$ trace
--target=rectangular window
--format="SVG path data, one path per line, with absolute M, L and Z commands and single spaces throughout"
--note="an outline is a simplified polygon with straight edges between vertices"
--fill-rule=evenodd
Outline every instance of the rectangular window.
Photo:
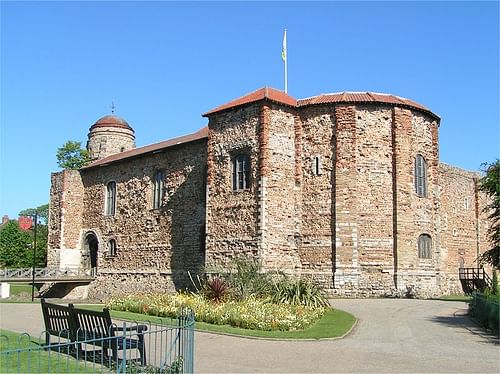
M 244 190 L 249 188 L 250 171 L 250 159 L 248 155 L 244 154 L 241 154 L 233 158 L 233 190 L 235 191 L 240 190 Z
M 116 201 L 116 182 L 112 181 L 107 184 L 106 197 L 106 201 L 105 214 L 109 216 L 111 216 L 115 215 Z
M 164 179 L 164 173 L 161 171 L 157 171 L 155 174 L 154 178 L 153 189 L 153 209 L 158 209 L 163 206 L 163 199 L 165 186 Z
M 415 159 L 415 169 L 414 173 L 415 183 L 415 189 L 417 196 L 422 197 L 427 197 L 427 164 L 425 159 L 422 155 L 418 154 Z
M 116 242 L 115 239 L 110 239 L 108 243 L 108 256 L 112 256 L 111 257 L 118 255 L 117 254 Z

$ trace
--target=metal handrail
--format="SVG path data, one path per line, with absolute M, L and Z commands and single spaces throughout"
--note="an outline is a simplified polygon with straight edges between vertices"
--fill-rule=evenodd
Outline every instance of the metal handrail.
M 53 268 L 48 267 L 44 268 L 34 268 L 35 274 L 34 272 L 35 277 L 39 279 L 48 278 L 66 278 L 88 276 L 83 269 L 62 268 Z M 22 278 L 31 279 L 33 276 L 33 268 L 21 268 L 19 269 L 0 269 L 0 278 L 6 280 L 16 278 Z

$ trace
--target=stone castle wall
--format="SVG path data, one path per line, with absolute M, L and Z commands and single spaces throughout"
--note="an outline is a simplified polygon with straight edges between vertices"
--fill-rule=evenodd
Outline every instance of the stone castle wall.
M 80 260 L 80 253 L 79 249 L 81 236 L 82 216 L 84 208 L 83 202 L 84 186 L 79 171 L 71 170 L 65 170 L 58 173 L 53 173 L 51 177 L 51 184 L 48 227 L 49 226 L 47 266 L 51 267 L 72 268 L 78 268 Z
M 261 138 L 261 152 L 267 154 L 266 158 L 261 162 L 260 197 L 262 202 L 259 213 L 265 222 L 261 222 L 262 238 L 261 245 L 263 267 L 268 270 L 281 270 L 288 273 L 295 274 L 299 273 L 302 266 L 298 251 L 299 226 L 300 215 L 298 211 L 297 202 L 300 197 L 299 190 L 296 186 L 295 176 L 296 168 L 296 143 L 295 118 L 294 114 L 290 109 L 271 105 L 263 105 L 261 119 L 261 129 L 264 133 Z
M 357 222 L 357 231 L 359 278 L 358 290 L 365 290 L 355 292 L 368 295 L 388 293 L 394 287 L 393 226 L 393 170 L 392 157 L 393 153 L 392 144 L 392 108 L 381 106 L 364 106 L 358 105 L 356 109 L 356 142 L 354 150 L 355 154 L 355 171 L 357 182 L 355 198 L 357 210 L 356 218 Z
M 438 168 L 438 123 L 427 116 L 404 109 L 394 108 L 393 133 L 396 187 L 395 196 L 395 213 L 397 238 L 396 249 L 397 278 L 396 283 L 398 289 L 403 292 L 408 288 L 413 289 L 418 293 L 426 296 L 434 292 L 439 292 L 436 276 L 438 265 L 442 260 L 439 248 L 438 221 L 438 185 L 439 181 Z M 414 178 L 415 160 L 417 154 L 423 155 L 427 163 L 427 197 L 420 197 L 416 195 Z M 431 258 L 418 258 L 418 237 L 422 234 L 430 235 L 432 242 L 432 251 Z
M 130 160 L 123 164 L 118 163 L 96 168 L 84 169 L 80 171 L 65 171 L 53 176 L 53 189 L 51 201 L 51 239 L 50 248 L 62 258 L 70 252 L 77 252 L 81 258 L 86 255 L 83 242 L 86 234 L 93 233 L 98 238 L 97 279 L 89 286 L 89 297 L 101 299 L 137 292 L 165 292 L 190 286 L 187 272 L 198 273 L 204 264 L 205 189 L 204 185 L 206 158 L 206 142 L 203 140 L 179 147 L 172 147 L 157 153 Z M 159 209 L 153 209 L 153 177 L 157 170 L 163 170 L 166 176 L 163 206 Z M 116 215 L 110 216 L 105 215 L 106 184 L 110 181 L 116 181 Z M 117 246 L 117 256 L 111 256 L 108 250 L 108 241 L 115 239 Z M 80 181 L 79 194 L 75 193 L 78 177 Z
M 476 185 L 477 174 L 439 163 L 438 120 L 426 112 L 380 103 L 364 104 L 328 103 L 295 108 L 266 100 L 236 107 L 209 116 L 208 138 L 122 160 L 108 165 L 53 174 L 49 226 L 50 263 L 59 264 L 75 261 L 68 253 L 84 255 L 84 236 L 92 232 L 98 239 L 98 278 L 90 285 L 89 296 L 101 299 L 138 292 L 166 292 L 189 286 L 188 272 L 228 270 L 234 259 L 245 257 L 258 259 L 266 271 L 277 270 L 312 278 L 333 294 L 349 296 L 370 296 L 415 294 L 424 297 L 461 292 L 457 276 L 459 266 L 475 266 L 476 255 L 489 248 L 486 237 L 487 221 L 482 209 L 486 202 Z M 233 191 L 233 158 L 246 153 L 250 158 L 250 183 L 248 189 Z M 418 197 L 415 190 L 415 157 L 422 154 L 427 164 L 427 196 Z M 166 183 L 163 208 L 153 209 L 153 177 L 157 170 L 165 171 Z M 116 212 L 112 217 L 105 214 L 106 184 L 111 181 L 116 182 L 117 196 Z M 428 234 L 433 242 L 431 258 L 418 258 L 418 236 Z M 112 238 L 117 242 L 117 256 L 110 256 L 107 245 Z
M 445 260 L 441 266 L 440 272 L 448 275 L 441 280 L 443 290 L 449 293 L 456 293 L 460 291 L 461 287 L 458 277 L 458 267 L 477 267 L 477 256 L 489 248 L 487 233 L 488 222 L 482 208 L 486 206 L 485 195 L 477 190 L 477 182 L 481 174 L 467 171 L 441 163 L 439 167 L 440 183 L 440 244 L 442 255 Z
M 238 237 L 252 227 L 249 243 L 266 270 L 279 269 L 312 277 L 333 293 L 350 296 L 360 295 L 369 296 L 414 293 L 426 297 L 453 291 L 446 280 L 449 272 L 457 272 L 456 267 L 447 265 L 447 248 L 442 249 L 441 214 L 452 214 L 446 204 L 441 206 L 439 185 L 441 176 L 438 155 L 438 123 L 435 118 L 419 111 L 385 105 L 337 105 L 329 104 L 313 106 L 293 111 L 277 104 L 252 105 L 215 115 L 210 118 L 208 219 L 207 259 L 226 264 L 239 255 L 248 252 Z M 252 181 L 250 191 L 231 191 L 231 150 L 240 146 L 244 138 L 252 156 Z M 427 164 L 427 196 L 418 197 L 415 190 L 415 157 L 422 154 Z M 432 242 L 431 258 L 418 258 L 418 239 L 421 234 L 430 235 Z M 250 207 L 246 217 L 237 207 Z M 470 240 L 475 238 L 473 233 L 466 233 Z M 243 203 L 251 196 L 251 205 Z M 214 157 L 217 148 L 219 158 Z
M 89 139 L 87 145 L 91 160 L 100 159 L 115 154 L 135 148 L 135 137 L 132 130 L 118 127 L 98 127 L 93 129 L 89 134 Z
M 207 165 L 208 169 L 207 188 L 206 248 L 207 269 L 227 267 L 233 259 L 242 256 L 253 258 L 262 258 L 259 249 L 259 214 L 258 210 L 259 198 L 258 180 L 259 176 L 259 119 L 261 107 L 256 104 L 239 110 L 223 113 L 210 121 L 209 131 Z M 232 184 L 232 158 L 241 153 L 247 153 L 250 157 L 250 186 L 248 190 L 233 191 Z M 238 126 L 233 125 L 238 122 Z
M 302 263 L 302 273 L 306 276 L 312 276 L 325 287 L 329 289 L 333 289 L 334 257 L 335 230 L 333 225 L 334 219 L 334 198 L 333 189 L 335 176 L 334 171 L 335 140 L 333 135 L 335 128 L 335 116 L 331 106 L 327 107 L 316 107 L 305 109 L 300 114 L 301 136 L 301 147 L 300 151 L 302 163 L 300 182 L 301 219 L 300 232 L 301 239 L 299 249 L 300 258 Z

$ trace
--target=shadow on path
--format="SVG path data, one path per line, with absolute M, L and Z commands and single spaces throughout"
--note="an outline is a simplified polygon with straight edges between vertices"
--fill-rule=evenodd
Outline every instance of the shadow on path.
M 464 328 L 475 335 L 479 336 L 484 339 L 489 343 L 496 345 L 500 345 L 500 341 L 499 337 L 491 331 L 486 329 L 481 326 L 468 315 L 466 310 L 460 310 L 449 316 L 436 316 L 426 319 L 432 322 L 442 324 L 451 327 Z

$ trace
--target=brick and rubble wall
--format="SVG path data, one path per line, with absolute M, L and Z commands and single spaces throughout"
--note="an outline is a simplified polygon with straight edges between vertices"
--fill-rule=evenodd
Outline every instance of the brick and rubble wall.
M 377 295 L 389 293 L 394 288 L 393 229 L 393 196 L 392 135 L 391 131 L 392 119 L 392 108 L 387 106 L 369 105 L 357 105 L 356 110 L 356 141 L 355 145 L 356 159 L 355 170 L 357 182 L 356 191 L 358 254 L 359 274 L 358 295 Z
M 80 260 L 80 251 L 79 251 L 84 203 L 83 199 L 84 193 L 84 188 L 79 170 L 65 170 L 51 174 L 51 183 L 48 226 L 48 232 L 47 267 L 70 268 L 78 268 Z
M 440 242 L 441 250 L 444 260 L 439 271 L 442 276 L 441 287 L 442 292 L 446 294 L 454 294 L 461 293 L 461 286 L 458 276 L 459 267 L 478 267 L 477 256 L 490 248 L 487 236 L 488 220 L 483 210 L 486 203 L 486 196 L 477 190 L 477 180 L 482 177 L 479 173 L 467 171 L 441 162 L 439 166 L 440 184 Z
M 440 249 L 438 205 L 439 201 L 438 190 L 439 181 L 438 158 L 438 124 L 436 120 L 418 112 L 396 107 L 393 113 L 393 140 L 395 171 L 394 185 L 395 201 L 394 215 L 396 224 L 395 231 L 397 238 L 395 249 L 396 286 L 400 292 L 411 292 L 423 297 L 439 294 L 439 278 L 435 277 L 439 270 L 439 265 L 442 260 Z M 422 155 L 427 163 L 427 197 L 418 197 L 415 190 L 415 159 L 418 154 Z M 432 251 L 431 258 L 418 258 L 418 239 L 421 234 L 426 234 L 430 236 L 432 241 Z
M 263 232 L 262 249 L 262 265 L 265 270 L 279 270 L 293 274 L 300 274 L 301 264 L 298 251 L 299 230 L 298 232 L 300 217 L 296 210 L 297 194 L 301 192 L 296 186 L 296 119 L 291 108 L 270 104 L 263 104 L 261 111 L 260 121 L 261 145 L 261 153 L 266 157 L 261 157 L 260 168 L 260 180 L 261 188 L 259 192 L 263 201 L 260 206 L 260 214 L 264 213 L 264 222 L 260 222 L 260 228 Z
M 97 278 L 90 286 L 89 297 L 101 299 L 133 293 L 154 292 L 165 292 L 190 287 L 188 271 L 194 275 L 200 272 L 204 264 L 205 191 L 206 141 L 203 140 L 161 150 L 154 153 L 106 166 L 86 169 L 82 173 L 85 188 L 82 236 L 89 232 L 95 233 L 99 241 L 98 252 Z M 160 209 L 153 209 L 153 182 L 155 173 L 161 170 L 165 174 L 165 189 Z M 116 181 L 116 213 L 112 216 L 105 215 L 106 185 L 111 181 Z M 116 256 L 110 256 L 108 252 L 108 242 L 112 239 L 116 240 L 117 252 Z
M 259 195 L 260 191 L 259 180 L 259 167 L 261 160 L 259 152 L 259 137 L 261 108 L 261 104 L 254 104 L 226 112 L 219 113 L 210 117 L 207 156 L 208 175 L 207 182 L 206 266 L 209 271 L 230 267 L 235 259 L 240 257 L 255 258 L 261 259 L 259 244 L 263 230 L 259 230 L 259 223 L 263 219 L 259 212 Z M 233 191 L 232 180 L 232 158 L 240 154 L 247 154 L 250 158 L 250 174 L 249 189 Z
M 299 180 L 301 189 L 300 234 L 299 253 L 302 264 L 302 275 L 311 277 L 325 288 L 329 290 L 333 289 L 334 263 L 333 259 L 335 250 L 334 245 L 335 232 L 334 219 L 334 163 L 335 141 L 334 135 L 335 125 L 335 114 L 333 106 L 305 108 L 300 111 L 301 167 L 301 176 Z M 320 164 L 315 167 L 316 157 Z
M 360 249 L 358 240 L 359 232 L 357 215 L 360 208 L 358 200 L 357 152 L 356 107 L 349 105 L 337 105 L 335 109 L 336 126 L 334 135 L 335 139 L 335 156 L 333 199 L 334 204 L 335 240 L 335 275 L 334 284 L 335 292 L 344 295 L 355 295 L 359 289 L 359 261 Z

